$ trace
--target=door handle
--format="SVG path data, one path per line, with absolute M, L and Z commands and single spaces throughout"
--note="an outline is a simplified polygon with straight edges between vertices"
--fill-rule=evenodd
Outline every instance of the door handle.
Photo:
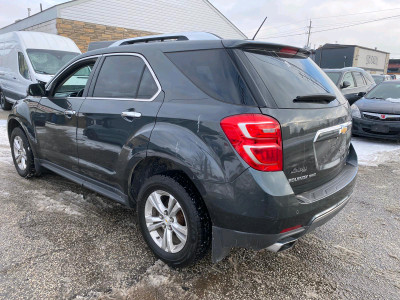
M 70 119 L 71 117 L 72 119 L 72 116 L 76 114 L 76 111 L 70 110 L 65 110 L 64 113 L 65 116 Z
M 128 121 L 132 122 L 133 120 L 133 118 L 140 118 L 142 114 L 140 112 L 130 111 L 126 111 L 121 113 L 122 118 L 123 118 Z

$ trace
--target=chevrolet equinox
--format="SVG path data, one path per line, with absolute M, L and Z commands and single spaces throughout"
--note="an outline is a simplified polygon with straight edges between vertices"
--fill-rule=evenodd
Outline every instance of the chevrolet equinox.
M 216 262 L 224 258 L 232 247 L 263 248 L 276 252 L 290 248 L 300 237 L 328 221 L 346 205 L 352 193 L 358 169 L 357 156 L 351 144 L 351 114 L 348 102 L 326 74 L 309 58 L 306 50 L 288 46 L 245 40 L 225 40 L 207 33 L 156 36 L 119 41 L 106 48 L 88 52 L 73 59 L 45 85 L 38 83 L 30 85 L 27 97 L 15 103 L 8 120 L 8 132 L 14 164 L 20 176 L 27 178 L 40 174 L 42 169 L 48 169 L 83 186 L 137 210 L 138 223 L 144 239 L 155 255 L 173 267 L 188 266 L 201 258 L 212 247 L 212 260 Z

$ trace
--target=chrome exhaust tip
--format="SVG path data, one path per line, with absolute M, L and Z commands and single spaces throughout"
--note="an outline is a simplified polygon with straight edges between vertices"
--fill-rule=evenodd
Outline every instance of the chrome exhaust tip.
M 284 251 L 289 249 L 294 245 L 297 240 L 295 239 L 291 239 L 286 241 L 281 241 L 274 244 L 266 248 L 268 250 L 272 252 L 279 252 Z

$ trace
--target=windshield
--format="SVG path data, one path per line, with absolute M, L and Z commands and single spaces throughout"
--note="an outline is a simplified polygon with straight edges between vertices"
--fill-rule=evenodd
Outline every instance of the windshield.
M 376 84 L 378 84 L 384 81 L 384 77 L 382 76 L 376 76 L 372 75 L 373 78 Z
M 275 52 L 260 51 L 254 50 L 245 51 L 245 53 L 263 81 L 265 85 L 277 104 L 281 108 L 290 108 L 295 107 L 293 100 L 300 96 L 305 96 L 319 94 L 334 94 L 339 101 L 346 102 L 341 93 L 325 73 L 309 58 L 301 56 L 280 56 Z M 338 100 L 331 101 L 328 106 L 338 106 Z
M 400 99 L 400 83 L 384 83 L 377 86 L 366 95 L 364 96 L 365 98 L 374 99 Z
M 339 80 L 341 76 L 341 73 L 339 72 L 325 72 L 327 75 L 335 84 L 336 86 L 339 82 Z
M 35 72 L 39 74 L 53 75 L 57 73 L 63 66 L 73 58 L 80 53 L 61 51 L 56 50 L 38 49 L 27 49 L 27 53 Z

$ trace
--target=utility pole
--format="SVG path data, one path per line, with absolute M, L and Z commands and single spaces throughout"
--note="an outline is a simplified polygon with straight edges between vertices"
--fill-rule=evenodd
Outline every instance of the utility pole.
M 40 3 L 40 12 L 44 11 L 43 10 L 42 3 Z
M 264 24 L 267 19 L 267 17 L 265 17 L 264 21 L 263 21 L 258 29 L 252 39 L 253 41 Z
M 30 17 L 31 13 L 31 8 L 27 8 L 28 12 L 28 17 Z
M 309 46 L 311 31 L 312 25 L 311 27 L 312 23 L 311 19 L 310 18 L 310 23 L 308 29 L 308 36 L 306 48 L 310 47 Z

